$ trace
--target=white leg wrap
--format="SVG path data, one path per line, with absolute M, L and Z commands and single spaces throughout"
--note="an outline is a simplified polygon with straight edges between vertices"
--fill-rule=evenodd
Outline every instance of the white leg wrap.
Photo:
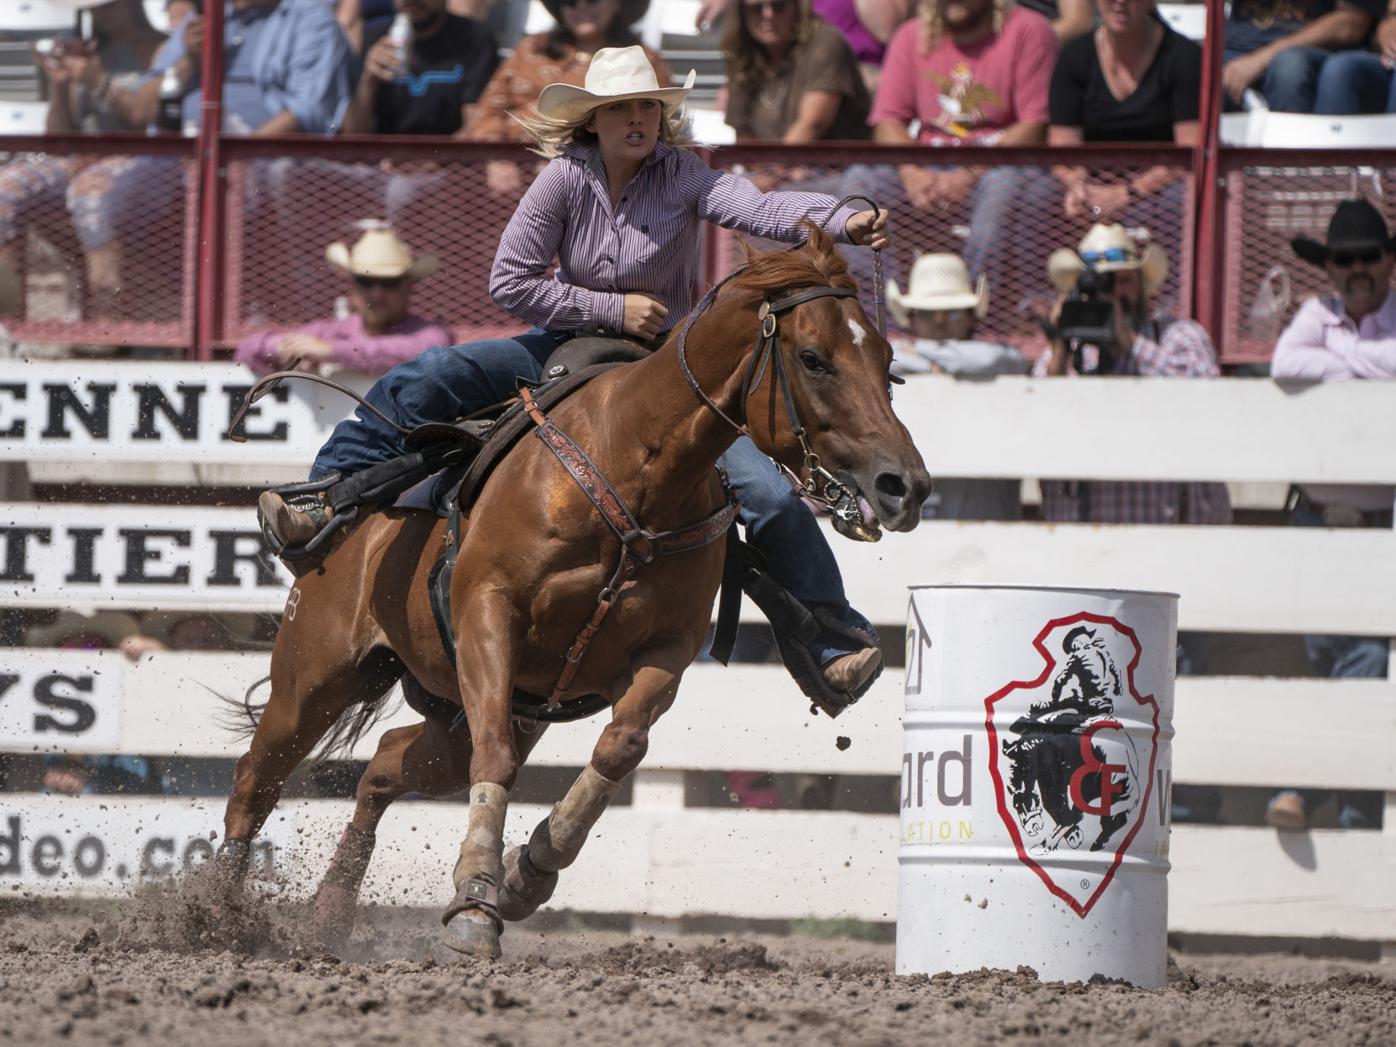
M 482 783 L 470 787 L 468 830 L 452 877 L 458 890 L 472 877 L 481 872 L 488 873 L 497 884 L 501 871 L 502 834 L 508 806 L 508 791 L 502 786 L 492 783 Z
M 603 777 L 589 763 L 563 798 L 553 809 L 548 818 L 538 824 L 527 847 L 528 860 L 538 869 L 545 872 L 554 872 L 566 868 L 575 860 L 591 829 L 614 797 L 620 784 Z

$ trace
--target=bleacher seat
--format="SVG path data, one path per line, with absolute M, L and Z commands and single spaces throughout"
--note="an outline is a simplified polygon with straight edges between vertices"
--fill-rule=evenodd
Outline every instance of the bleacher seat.
M 0 101 L 0 135 L 19 135 L 40 134 L 45 131 L 48 103 L 40 101 Z
M 1206 5 L 1202 3 L 1163 3 L 1157 5 L 1157 11 L 1162 20 L 1177 32 L 1188 38 L 1201 43 L 1205 37 L 1207 21 Z
M 1329 116 L 1256 110 L 1222 115 L 1220 137 L 1224 145 L 1285 149 L 1365 148 L 1388 149 L 1396 140 L 1396 115 Z

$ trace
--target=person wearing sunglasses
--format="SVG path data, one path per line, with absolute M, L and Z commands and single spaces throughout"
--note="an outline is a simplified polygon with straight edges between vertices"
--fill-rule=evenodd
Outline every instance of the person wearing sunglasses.
M 341 242 L 331 243 L 324 253 L 328 263 L 348 276 L 348 316 L 317 321 L 290 332 L 263 332 L 249 336 L 238 345 L 234 360 L 262 373 L 288 368 L 313 371 L 332 366 L 374 374 L 382 374 L 433 346 L 452 344 L 452 334 L 445 328 L 409 313 L 408 309 L 414 285 L 437 271 L 438 259 L 429 253 L 416 257 L 386 224 L 372 220 L 360 223 L 363 233 L 351 247 Z
M 1391 288 L 1396 241 L 1380 211 L 1364 199 L 1341 201 L 1331 218 L 1324 243 L 1302 235 L 1291 242 L 1297 257 L 1323 270 L 1334 293 L 1312 297 L 1301 306 L 1277 342 L 1270 367 L 1274 379 L 1329 381 L 1356 379 L 1396 379 L 1396 292 Z M 1392 528 L 1393 487 L 1385 486 L 1325 485 L 1312 484 L 1292 487 L 1289 499 L 1290 523 L 1299 526 Z M 1319 675 L 1331 678 L 1387 678 L 1388 644 L 1385 637 L 1311 635 L 1304 637 L 1307 657 Z M 1315 810 L 1330 794 L 1307 790 L 1285 789 L 1270 798 L 1266 814 L 1268 825 L 1295 832 L 1307 828 Z M 1381 820 L 1380 794 L 1338 793 L 1337 820 L 1343 828 L 1374 828 Z
M 737 138 L 802 143 L 820 140 L 860 140 L 872 136 L 866 121 L 871 101 L 850 44 L 837 30 L 810 12 L 808 0 L 738 0 L 739 16 L 727 19 L 722 43 L 727 72 L 726 122 L 735 129 Z

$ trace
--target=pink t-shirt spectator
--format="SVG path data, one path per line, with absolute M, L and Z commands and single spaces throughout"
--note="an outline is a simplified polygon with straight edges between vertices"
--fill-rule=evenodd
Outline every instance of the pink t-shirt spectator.
M 868 123 L 875 125 L 885 120 L 920 121 L 919 142 L 932 145 L 995 144 L 1007 127 L 1019 122 L 1047 123 L 1050 81 L 1059 44 L 1050 22 L 1040 14 L 1015 6 L 1007 13 L 1001 33 L 962 49 L 945 34 L 928 54 L 921 50 L 922 26 L 918 18 L 901 25 L 890 41 L 883 65 L 883 73 Z
M 278 344 L 289 333 L 313 336 L 332 344 L 330 362 L 341 367 L 377 374 L 381 374 L 435 346 L 453 344 L 453 337 L 445 328 L 409 314 L 396 324 L 388 334 L 372 335 L 365 333 L 361 316 L 352 315 L 342 320 L 331 319 L 313 322 L 290 332 L 266 332 L 249 336 L 238 345 L 234 360 L 261 373 L 269 373 L 282 367 L 276 355 Z

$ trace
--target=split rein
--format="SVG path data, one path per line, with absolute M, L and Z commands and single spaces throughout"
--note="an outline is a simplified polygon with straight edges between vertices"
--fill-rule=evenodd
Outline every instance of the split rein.
M 804 497 L 821 506 L 860 538 L 864 531 L 856 493 L 823 467 L 819 456 L 809 445 L 808 434 L 799 417 L 779 342 L 779 316 L 811 301 L 826 298 L 858 298 L 857 290 L 829 287 L 813 287 L 778 299 L 765 298 L 757 312 L 761 323 L 754 353 L 745 375 L 738 404 L 740 421 L 732 418 L 705 393 L 687 361 L 687 337 L 695 321 L 711 307 L 722 289 L 746 270 L 743 265 L 711 288 L 696 308 L 691 311 L 679 333 L 678 356 L 682 373 L 701 402 L 741 435 L 750 436 L 747 420 L 747 403 L 763 379 L 768 367 L 780 392 L 793 433 L 801 448 L 803 477 L 794 476 Z M 886 326 L 881 249 L 874 249 L 874 298 L 879 335 L 886 340 Z M 825 227 L 842 206 L 854 200 L 869 204 L 875 216 L 878 212 L 877 204 L 868 197 L 853 195 L 839 200 L 821 225 Z

